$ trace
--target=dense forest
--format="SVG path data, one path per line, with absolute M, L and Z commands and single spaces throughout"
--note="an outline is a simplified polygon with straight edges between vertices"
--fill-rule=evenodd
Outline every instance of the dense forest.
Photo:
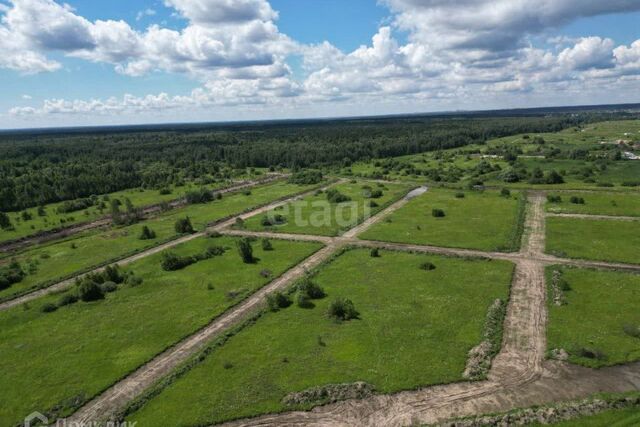
M 122 131 L 90 130 L 85 132 L 29 133 L 0 134 L 0 211 L 13 211 L 57 201 L 68 200 L 137 187 L 160 188 L 177 181 L 205 176 L 222 177 L 229 168 L 264 167 L 285 167 L 293 169 L 341 164 L 346 165 L 358 160 L 389 157 L 463 146 L 474 143 L 482 143 L 489 139 L 523 132 L 551 132 L 597 120 L 627 118 L 628 114 L 596 112 L 572 113 L 509 117 L 400 117 L 371 119 L 269 123 L 183 128 L 174 130 L 152 129 Z

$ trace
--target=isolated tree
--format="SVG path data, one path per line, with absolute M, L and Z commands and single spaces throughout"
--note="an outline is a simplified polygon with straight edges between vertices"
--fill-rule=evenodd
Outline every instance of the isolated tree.
M 372 248 L 370 252 L 370 256 L 374 258 L 380 257 L 379 250 L 379 248 Z
M 178 219 L 175 224 L 175 229 L 176 233 L 181 234 L 187 234 L 194 233 L 194 229 L 191 222 L 189 217 L 185 217 L 185 218 Z
M 156 238 L 156 233 L 147 226 L 145 225 L 142 230 L 141 234 L 139 238 L 141 240 L 151 240 Z
M 261 242 L 262 246 L 262 249 L 265 251 L 272 251 L 273 249 L 272 243 L 271 243 L 269 239 L 264 238 Z
M 436 208 L 432 209 L 432 216 L 436 218 L 440 218 L 445 217 L 445 212 L 441 209 Z
M 253 255 L 253 249 L 251 240 L 247 238 L 243 238 L 237 242 L 237 246 L 239 254 L 243 262 L 247 264 L 255 263 L 255 259 Z
M 344 298 L 338 298 L 329 305 L 328 311 L 328 315 L 329 317 L 339 321 L 347 321 L 353 319 L 357 319 L 359 315 L 352 301 L 348 299 Z
M 0 212 L 0 228 L 4 230 L 9 230 L 13 228 L 10 218 L 6 213 L 2 212 Z

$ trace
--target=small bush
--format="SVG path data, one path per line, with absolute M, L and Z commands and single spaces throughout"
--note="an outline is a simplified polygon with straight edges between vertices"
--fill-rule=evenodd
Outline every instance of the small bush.
M 579 204 L 584 205 L 585 203 L 585 202 L 584 198 L 576 196 L 572 196 L 570 199 L 570 203 L 575 204 Z
M 56 311 L 58 308 L 59 307 L 54 304 L 50 303 L 47 303 L 43 305 L 40 310 L 44 313 L 50 313 Z
M 308 278 L 306 278 L 299 283 L 297 287 L 300 294 L 304 294 L 306 296 L 310 299 L 320 299 L 324 298 L 326 294 L 322 288 L 314 282 Z
M 505 188 L 504 187 L 501 191 L 501 196 L 507 198 L 511 197 L 511 191 L 509 189 Z
M 425 262 L 420 265 L 420 269 L 427 271 L 431 271 L 436 269 L 436 267 L 433 263 L 429 262 Z
M 236 219 L 233 227 L 241 230 L 245 228 L 245 223 L 243 219 L 239 217 Z
M 172 252 L 164 252 L 163 255 L 163 259 L 161 263 L 162 269 L 166 271 L 175 271 L 183 269 L 197 261 L 192 257 L 181 257 Z
M 304 293 L 299 293 L 297 296 L 297 305 L 301 308 L 306 308 L 304 309 L 312 308 L 315 306 L 314 305 L 310 298 Z
M 64 294 L 59 300 L 57 304 L 60 308 L 61 307 L 73 304 L 77 302 L 78 301 L 78 297 L 76 295 L 72 294 Z
M 561 203 L 562 201 L 562 197 L 558 195 L 548 195 L 547 197 L 547 201 L 550 203 Z
M 195 232 L 189 217 L 185 217 L 187 218 L 178 219 L 175 224 L 174 226 L 176 233 L 181 234 L 190 234 Z
M 147 225 L 143 226 L 141 234 L 139 238 L 141 240 L 152 240 L 156 238 L 156 233 L 147 226 L 145 226 Z
M 331 203 L 341 203 L 351 201 L 351 198 L 341 193 L 336 189 L 332 188 L 332 189 L 327 190 L 326 194 L 327 198 L 327 200 Z
M 368 202 L 368 206 L 371 208 L 375 208 L 379 207 L 379 204 L 372 200 Z
M 280 292 L 276 292 L 267 296 L 266 300 L 268 306 L 271 311 L 275 312 L 288 307 L 291 305 L 291 301 L 289 297 Z
M 85 279 L 80 281 L 78 288 L 78 295 L 81 300 L 85 302 L 89 302 L 104 299 L 104 293 L 99 285 L 93 281 L 89 279 Z
M 117 289 L 118 288 L 116 283 L 109 281 L 100 285 L 101 290 L 106 294 L 107 293 L 111 293 L 116 291 Z
M 602 360 L 606 359 L 606 355 L 601 351 L 597 349 L 584 347 L 579 349 L 578 350 L 578 355 L 585 358 L 598 360 Z
M 374 258 L 380 257 L 379 249 L 377 248 L 372 248 L 370 252 L 370 256 Z
M 358 318 L 359 314 L 356 309 L 352 301 L 348 299 L 342 298 L 338 298 L 332 302 L 329 306 L 328 311 L 328 316 L 338 321 L 347 321 Z
M 442 218 L 446 216 L 445 212 L 441 209 L 436 208 L 432 209 L 432 216 L 436 218 Z
M 455 197 L 459 199 L 461 199 L 465 198 L 465 194 L 461 192 L 459 192 L 455 194 Z
M 265 238 L 261 240 L 262 249 L 265 251 L 272 251 L 273 249 L 272 243 L 271 243 L 269 239 Z

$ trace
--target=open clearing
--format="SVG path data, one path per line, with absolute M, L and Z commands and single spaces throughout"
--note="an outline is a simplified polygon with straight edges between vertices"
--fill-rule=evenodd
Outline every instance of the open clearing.
M 633 221 L 619 221 L 569 218 L 551 217 L 547 219 L 547 243 L 546 252 L 557 256 L 582 259 L 616 262 L 622 262 L 636 264 L 640 263 L 640 257 L 638 253 L 640 246 L 640 223 Z
M 81 302 L 60 308 L 52 313 L 44 313 L 39 309 L 46 304 L 58 302 L 63 295 L 52 295 L 30 302 L 28 310 L 18 307 L 0 313 L 0 358 L 4 367 L 0 382 L 0 425 L 13 425 L 36 408 L 64 415 L 176 342 L 202 327 L 231 307 L 320 248 L 320 244 L 282 241 L 272 241 L 274 251 L 263 251 L 258 243 L 254 245 L 254 253 L 260 261 L 254 264 L 243 264 L 235 247 L 236 238 L 199 238 L 171 250 L 180 255 L 193 255 L 201 253 L 211 246 L 222 246 L 231 248 L 223 255 L 204 260 L 178 271 L 168 272 L 161 269 L 162 254 L 156 254 L 126 267 L 145 281 L 140 286 L 120 285 L 116 292 L 108 294 L 104 300 L 88 303 Z M 260 274 L 267 270 L 271 275 Z M 30 356 L 25 364 L 25 354 Z
M 0 291 L 0 298 L 7 298 L 61 279 L 78 271 L 82 271 L 128 254 L 158 245 L 162 242 L 178 236 L 174 227 L 176 220 L 189 217 L 196 230 L 203 230 L 208 224 L 235 214 L 239 214 L 254 207 L 312 188 L 312 186 L 302 186 L 284 183 L 276 183 L 251 189 L 250 194 L 240 193 L 231 194 L 211 203 L 191 205 L 171 211 L 158 217 L 130 226 L 112 228 L 108 230 L 88 232 L 72 239 L 60 242 L 42 245 L 26 251 L 14 257 L 0 260 L 0 265 L 7 263 L 14 259 L 20 263 L 27 275 L 22 281 Z M 157 234 L 156 240 L 139 240 L 143 226 L 147 226 Z
M 469 350 L 480 342 L 487 310 L 496 298 L 506 299 L 513 268 L 510 263 L 499 261 L 471 260 L 386 251 L 381 251 L 381 258 L 372 258 L 368 250 L 354 249 L 346 252 L 324 267 L 314 279 L 326 292 L 326 298 L 314 301 L 315 307 L 306 310 L 295 305 L 277 312 L 268 312 L 254 324 L 242 330 L 198 365 L 175 382 L 130 418 L 142 425 L 204 425 L 229 419 L 309 406 L 309 405 L 284 406 L 280 400 L 289 393 L 329 384 L 364 381 L 375 386 L 378 392 L 386 393 L 428 385 L 461 380 Z M 337 297 L 351 298 L 360 315 L 360 319 L 337 323 L 326 316 L 327 306 Z M 432 262 L 437 268 L 429 272 L 419 268 L 426 261 Z
M 551 213 L 600 215 L 615 216 L 640 216 L 640 194 L 634 194 L 607 193 L 597 192 L 576 192 L 556 193 L 550 192 L 549 194 L 555 196 L 560 196 L 563 200 L 558 203 L 547 203 L 546 210 Z M 585 204 L 570 203 L 572 197 L 582 198 Z
M 640 310 L 625 310 L 620 308 L 628 304 L 636 307 L 640 307 L 640 274 L 561 267 L 554 266 L 547 269 L 549 323 L 547 332 L 548 340 L 548 350 L 563 349 L 570 355 L 567 361 L 589 367 L 600 367 L 632 362 L 640 360 Z M 553 274 L 554 270 L 560 272 L 559 280 L 554 285 Z M 629 332 L 636 331 L 636 337 L 625 331 L 628 327 Z M 563 305 L 554 304 L 554 299 L 559 302 Z M 564 283 L 567 290 L 561 290 Z
M 363 239 L 382 241 L 475 249 L 490 251 L 506 251 L 517 250 L 520 242 L 519 221 L 519 212 L 522 208 L 518 194 L 503 198 L 498 191 L 464 191 L 464 192 L 431 188 L 427 193 L 412 200 L 389 217 L 361 235 Z M 445 216 L 440 218 L 433 217 L 432 209 L 440 209 L 444 211 Z M 457 194 L 464 194 L 463 198 L 456 197 Z
M 269 231 L 285 233 L 295 233 L 331 236 L 336 236 L 360 223 L 364 218 L 367 212 L 372 215 L 380 211 L 383 207 L 405 195 L 410 188 L 408 185 L 387 183 L 383 184 L 373 182 L 360 181 L 355 182 L 336 184 L 332 189 L 347 197 L 349 201 L 342 203 L 328 203 L 328 192 L 320 192 L 289 204 L 267 214 L 250 218 L 245 224 L 245 229 L 256 231 Z M 263 222 L 269 216 L 282 215 L 281 225 L 264 225 Z M 376 191 L 381 191 L 380 196 L 373 198 L 369 196 Z M 372 202 L 376 204 L 372 207 L 368 206 Z

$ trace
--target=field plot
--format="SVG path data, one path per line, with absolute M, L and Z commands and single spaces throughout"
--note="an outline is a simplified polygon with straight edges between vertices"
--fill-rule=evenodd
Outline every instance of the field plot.
M 111 201 L 118 199 L 124 206 L 124 200 L 129 199 L 133 205 L 140 208 L 151 205 L 166 202 L 184 197 L 187 192 L 202 188 L 192 183 L 188 183 L 180 187 L 172 186 L 167 188 L 168 194 L 162 194 L 157 190 L 145 189 L 135 189 L 125 190 L 96 197 L 93 201 L 89 198 L 73 201 L 78 203 L 77 207 L 81 207 L 83 202 L 92 203 L 89 206 L 65 213 L 58 210 L 65 210 L 65 202 L 54 203 L 43 206 L 43 210 L 36 208 L 27 209 L 19 212 L 9 213 L 14 230 L 0 230 L 0 242 L 19 238 L 35 234 L 39 232 L 66 227 L 76 224 L 93 221 L 109 214 Z M 222 187 L 225 183 L 205 185 L 208 190 L 212 190 Z M 27 212 L 26 216 L 22 215 Z
M 399 184 L 382 184 L 364 181 L 339 184 L 324 192 L 318 192 L 314 195 L 292 203 L 265 215 L 252 218 L 245 223 L 245 228 L 249 230 L 258 231 L 266 230 L 287 233 L 296 233 L 335 236 L 351 228 L 361 222 L 367 213 L 372 215 L 380 211 L 383 207 L 405 195 L 409 190 L 411 186 Z
M 302 186 L 284 183 L 276 183 L 251 189 L 250 194 L 238 193 L 227 195 L 220 200 L 204 204 L 191 205 L 171 211 L 158 217 L 128 227 L 114 228 L 104 231 L 93 231 L 69 240 L 44 245 L 24 252 L 14 257 L 0 260 L 0 268 L 6 266 L 13 260 L 17 261 L 26 275 L 22 280 L 0 291 L 0 299 L 16 295 L 71 274 L 158 244 L 163 241 L 177 236 L 174 226 L 176 221 L 181 218 L 189 217 L 196 230 L 203 230 L 206 224 L 289 195 L 312 188 L 312 186 Z M 141 240 L 140 236 L 144 225 L 156 233 L 156 239 Z
M 640 303 L 640 274 L 570 268 L 550 267 L 547 272 L 549 301 L 548 346 L 549 351 L 563 349 L 568 355 L 569 362 L 591 367 L 601 367 L 640 360 L 640 312 L 636 309 Z
M 547 203 L 546 208 L 547 212 L 556 213 L 584 214 L 595 215 L 626 216 L 640 216 L 640 194 L 630 194 L 591 192 L 574 192 L 570 193 L 550 193 L 550 197 L 561 197 L 560 202 Z
M 207 425 L 215 422 L 273 412 L 314 406 L 324 402 L 303 400 L 290 405 L 281 402 L 289 393 L 307 390 L 314 387 L 363 381 L 374 386 L 377 392 L 384 393 L 461 380 L 469 350 L 480 342 L 488 309 L 497 298 L 506 300 L 513 269 L 512 264 L 500 261 L 470 260 L 385 251 L 380 251 L 380 257 L 371 257 L 369 251 L 354 249 L 346 252 L 321 269 L 312 279 L 326 294 L 324 298 L 313 300 L 312 308 L 301 308 L 296 304 L 276 312 L 267 312 L 253 324 L 245 327 L 201 362 L 181 376 L 129 417 L 141 425 Z M 353 302 L 359 318 L 338 323 L 327 316 L 328 307 L 338 298 L 347 298 Z M 428 271 L 420 267 L 430 261 L 436 268 Z
M 555 255 L 571 258 L 639 264 L 640 260 L 638 253 L 640 246 L 640 222 L 583 219 L 551 217 L 546 219 L 546 252 Z
M 260 244 L 254 244 L 254 254 L 258 261 L 252 264 L 243 264 L 236 248 L 237 239 L 203 237 L 170 250 L 179 257 L 212 254 L 180 270 L 166 271 L 162 268 L 163 254 L 157 254 L 130 265 L 125 269 L 144 281 L 140 284 L 130 281 L 117 286 L 116 292 L 106 294 L 105 299 L 89 302 L 80 301 L 63 305 L 76 290 L 71 290 L 62 295 L 52 295 L 30 302 L 28 308 L 18 307 L 0 313 L 0 402 L 0 425 L 14 425 L 34 410 L 64 415 L 168 347 L 207 324 L 214 318 L 320 248 L 319 244 L 282 241 L 272 241 L 273 250 L 263 251 Z M 227 248 L 223 255 L 211 248 Z M 55 312 L 51 305 L 59 306 Z
M 440 189 L 430 189 L 427 193 L 411 201 L 383 222 L 377 224 L 359 237 L 364 239 L 393 242 L 432 245 L 447 247 L 466 248 L 493 251 L 498 250 L 509 251 L 518 249 L 524 212 L 524 203 L 516 193 L 509 197 L 502 197 L 498 191 L 477 192 L 473 191 L 460 192 Z M 436 217 L 436 210 L 441 210 L 444 216 Z

